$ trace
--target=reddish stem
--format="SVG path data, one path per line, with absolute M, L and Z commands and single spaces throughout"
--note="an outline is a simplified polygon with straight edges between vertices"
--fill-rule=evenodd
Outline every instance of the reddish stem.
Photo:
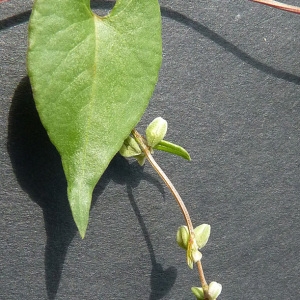
M 248 0 L 250 1 L 259 3 L 265 5 L 282 10 L 287 11 L 293 13 L 300 14 L 300 7 L 295 6 L 282 3 L 277 1 L 269 0 Z

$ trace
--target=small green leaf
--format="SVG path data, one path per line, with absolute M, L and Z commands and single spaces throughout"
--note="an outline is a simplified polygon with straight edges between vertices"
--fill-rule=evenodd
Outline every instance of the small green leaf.
M 138 144 L 135 140 L 135 139 L 130 136 L 123 142 L 123 144 L 120 150 L 119 149 L 120 154 L 124 157 L 130 157 L 140 155 L 142 151 L 141 150 Z
M 113 157 L 119 150 L 132 129 L 136 126 L 148 104 L 157 80 L 162 58 L 161 25 L 160 7 L 157 0 L 118 0 L 108 16 L 100 17 L 91 12 L 89 0 L 35 0 L 29 25 L 28 72 L 37 109 L 41 120 L 52 142 L 60 153 L 64 170 L 68 184 L 68 197 L 74 219 L 83 239 L 87 228 L 93 189 Z
M 154 149 L 162 151 L 171 153 L 184 158 L 185 159 L 190 161 L 191 159 L 189 154 L 184 148 L 180 146 L 164 140 L 162 140 L 154 147 L 153 147 Z
M 144 154 L 143 153 L 137 156 L 135 156 L 136 159 L 140 166 L 143 166 L 145 164 L 146 158 Z
M 197 300 L 204 300 L 205 298 L 203 289 L 199 287 L 192 287 L 191 289 L 194 295 L 196 296 Z

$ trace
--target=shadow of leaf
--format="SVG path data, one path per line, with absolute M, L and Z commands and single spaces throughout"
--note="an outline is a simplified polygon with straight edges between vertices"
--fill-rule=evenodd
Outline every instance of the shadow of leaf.
M 77 233 L 77 229 L 73 220 L 66 193 L 67 185 L 62 167 L 59 153 L 50 141 L 46 132 L 40 121 L 38 114 L 36 110 L 28 77 L 24 77 L 20 82 L 13 97 L 9 114 L 8 137 L 7 147 L 15 174 L 22 189 L 27 192 L 31 199 L 42 208 L 47 239 L 45 249 L 45 278 L 48 297 L 51 300 L 55 298 L 59 285 L 64 261 L 69 245 Z M 97 199 L 111 179 L 118 184 L 127 186 L 129 199 L 137 217 L 147 244 L 152 264 L 151 283 L 152 289 L 150 299 L 159 299 L 170 290 L 175 281 L 177 272 L 175 268 L 171 267 L 164 271 L 156 261 L 149 234 L 132 194 L 132 188 L 138 186 L 141 180 L 147 180 L 158 188 L 163 196 L 164 191 L 160 183 L 149 175 L 143 172 L 143 168 L 136 163 L 129 164 L 127 160 L 118 155 L 113 160 L 95 188 L 93 199 Z
M 61 163 L 60 156 L 50 141 L 46 132 L 41 123 L 34 104 L 28 76 L 21 81 L 16 90 L 13 98 L 9 114 L 8 139 L 7 147 L 16 177 L 21 187 L 27 192 L 31 199 L 39 205 L 43 211 L 47 239 L 45 251 L 46 286 L 49 299 L 54 299 L 57 291 L 62 270 L 62 267 L 68 247 L 77 231 L 73 221 L 67 198 L 66 190 L 67 186 Z
M 50 141 L 46 132 L 40 121 L 38 114 L 36 110 L 28 77 L 24 77 L 21 81 L 18 86 L 13 97 L 9 114 L 8 137 L 7 147 L 15 174 L 18 181 L 23 190 L 27 192 L 30 198 L 42 208 L 47 239 L 45 249 L 45 277 L 47 293 L 50 300 L 55 298 L 59 285 L 64 261 L 69 245 L 77 233 L 77 229 L 72 216 L 67 197 L 67 185 L 61 162 L 60 156 L 56 149 Z M 96 192 L 93 195 L 93 200 L 98 198 L 110 180 L 110 175 L 114 172 L 110 170 L 108 173 L 103 175 L 97 186 Z M 115 163 L 113 169 L 118 168 Z

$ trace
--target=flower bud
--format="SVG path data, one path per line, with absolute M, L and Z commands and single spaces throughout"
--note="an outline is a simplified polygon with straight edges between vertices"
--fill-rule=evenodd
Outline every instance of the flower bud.
M 187 252 L 187 263 L 190 269 L 193 269 L 193 263 L 197 263 L 196 262 L 201 260 L 202 256 L 201 252 L 199 252 L 198 247 L 198 246 L 195 239 L 194 238 L 192 239 L 190 238 L 188 243 Z
M 119 151 L 120 154 L 125 157 L 130 157 L 140 155 L 142 151 L 141 150 L 138 144 L 135 140 L 135 139 L 130 136 L 123 142 L 123 144 L 120 150 Z
M 187 226 L 180 226 L 178 229 L 176 238 L 177 240 L 178 245 L 184 249 L 187 249 L 190 236 L 189 231 Z
M 207 224 L 203 224 L 199 226 L 197 226 L 194 230 L 195 238 L 199 249 L 203 248 L 206 244 L 209 238 L 210 234 L 211 226 Z
M 217 298 L 220 294 L 222 290 L 222 285 L 218 283 L 213 281 L 213 282 L 210 283 L 208 289 L 209 300 L 213 300 L 217 299 Z
M 197 300 L 204 300 L 205 298 L 203 289 L 199 287 L 192 287 L 191 289 L 194 295 L 196 296 Z
M 192 251 L 192 255 L 193 261 L 195 264 L 196 262 L 201 260 L 202 256 L 202 253 L 198 250 L 196 249 Z
M 167 131 L 167 121 L 160 117 L 156 118 L 148 125 L 148 126 L 146 130 L 146 136 L 147 142 L 150 147 L 153 147 L 159 143 L 164 137 Z

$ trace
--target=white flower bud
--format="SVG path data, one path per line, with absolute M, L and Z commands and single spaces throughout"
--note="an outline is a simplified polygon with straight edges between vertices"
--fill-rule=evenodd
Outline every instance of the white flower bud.
M 220 294 L 222 290 L 222 285 L 218 283 L 213 281 L 213 282 L 210 283 L 208 289 L 209 300 L 213 300 L 217 299 L 217 298 Z
M 196 263 L 198 261 L 200 261 L 202 257 L 202 253 L 200 251 L 196 250 L 194 250 L 193 252 L 192 250 L 192 254 L 193 262 Z
M 193 263 L 195 263 L 201 260 L 202 256 L 201 252 L 199 252 L 198 247 L 198 246 L 195 239 L 190 239 L 188 243 L 187 254 L 187 263 L 191 270 L 192 268 L 193 270 Z

